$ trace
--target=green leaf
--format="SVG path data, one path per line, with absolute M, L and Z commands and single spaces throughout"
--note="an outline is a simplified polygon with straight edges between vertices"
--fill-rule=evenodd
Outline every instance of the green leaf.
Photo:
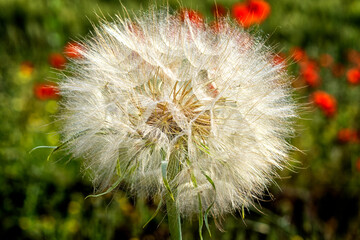
M 202 173 L 206 178 L 210 184 L 211 184 L 215 191 L 216 191 L 216 188 L 214 183 L 212 179 L 203 171 L 201 171 Z
M 60 148 L 73 140 L 74 140 L 83 135 L 88 131 L 90 130 L 88 129 L 81 131 L 75 134 L 67 140 L 57 147 Z
M 51 151 L 47 158 L 47 162 L 48 160 L 49 162 L 52 155 L 53 154 L 62 147 L 63 147 L 63 144 L 60 145 Z
M 161 208 L 163 199 L 161 199 L 156 210 L 152 216 L 150 218 L 143 226 L 144 229 L 148 224 L 148 223 L 154 219 L 157 215 L 159 212 Z
M 85 134 L 89 129 L 85 129 L 87 130 L 84 130 L 76 134 L 75 134 L 70 138 L 55 148 L 51 151 L 47 158 L 47 161 L 49 161 L 53 153 L 54 153 L 58 150 L 65 146 L 68 143 Z
M 196 141 L 196 139 L 194 139 L 195 143 L 196 143 L 198 148 L 205 153 L 209 155 L 210 155 L 210 151 L 209 153 L 210 148 L 203 143 Z
M 208 213 L 209 213 L 211 209 L 214 204 L 214 201 L 206 210 L 204 215 L 204 219 L 205 225 L 210 236 L 211 238 L 211 233 L 210 228 L 208 222 Z
M 38 149 L 42 149 L 45 148 L 49 149 L 53 149 L 49 154 L 47 158 L 47 162 L 48 160 L 49 162 L 50 158 L 54 152 L 60 149 L 63 145 L 62 143 L 61 145 L 57 146 L 40 146 L 36 147 L 31 150 L 30 150 L 29 154 L 30 154 L 34 151 Z
M 190 174 L 192 182 L 195 188 L 196 188 L 198 187 L 197 182 L 195 175 L 194 175 L 192 170 L 191 168 L 191 164 L 189 160 L 187 158 L 187 162 L 186 160 L 188 166 L 190 167 Z
M 30 154 L 34 151 L 38 149 L 55 149 L 59 146 L 38 146 L 34 148 L 29 151 L 29 155 Z
M 162 161 L 161 164 L 162 176 L 164 184 L 172 200 L 175 201 L 174 197 L 169 184 L 167 178 L 167 170 L 168 162 L 166 161 Z
M 113 185 L 104 192 L 99 194 L 92 195 L 88 195 L 88 196 L 84 198 L 86 199 L 92 197 L 99 197 L 107 194 L 114 190 L 120 183 L 120 182 L 124 179 L 120 177 Z
M 211 238 L 211 233 L 208 222 L 208 215 L 215 202 L 215 198 L 211 205 L 207 208 L 204 215 L 204 219 L 205 225 L 210 236 Z M 203 171 L 202 172 L 202 173 L 206 178 L 210 184 L 211 184 L 215 191 L 216 193 L 216 188 L 214 183 L 212 179 Z
M 122 174 L 121 175 L 121 170 L 120 161 L 118 157 L 116 167 L 116 173 L 120 178 Z
M 198 193 L 199 209 L 199 234 L 200 240 L 203 240 L 202 234 L 203 222 L 204 221 L 202 207 L 202 203 L 200 193 Z

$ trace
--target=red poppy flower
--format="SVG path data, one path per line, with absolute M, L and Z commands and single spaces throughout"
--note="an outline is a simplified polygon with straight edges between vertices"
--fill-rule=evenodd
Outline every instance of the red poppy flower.
M 313 62 L 307 61 L 308 62 L 303 62 L 301 65 L 300 74 L 301 76 L 310 87 L 316 87 L 320 85 L 320 81 L 321 81 L 318 71 L 318 69 L 317 65 Z
M 355 85 L 360 83 L 360 69 L 358 68 L 353 68 L 348 70 L 346 76 L 347 74 L 347 79 L 350 84 L 354 84 Z
M 214 4 L 212 7 L 212 12 L 216 19 L 217 18 L 226 16 L 227 12 L 226 8 L 223 5 L 219 4 Z
M 235 19 L 245 28 L 249 27 L 254 24 L 259 24 L 263 22 L 269 15 L 271 9 L 269 3 L 263 0 L 250 0 L 245 3 L 237 3 L 233 5 L 232 10 L 232 14 Z
M 232 14 L 235 19 L 245 28 L 250 26 L 254 23 L 249 15 L 249 11 L 246 4 L 244 3 L 237 3 L 233 5 L 232 10 Z
M 73 42 L 69 42 L 65 45 L 64 49 L 64 53 L 67 57 L 72 58 L 80 58 L 82 57 L 81 52 L 82 47 L 79 43 Z
M 251 13 L 258 19 L 256 20 L 262 21 L 266 19 L 270 13 L 270 4 L 263 0 L 250 0 L 248 3 L 248 8 Z
M 61 54 L 57 53 L 54 53 L 50 54 L 49 58 L 49 62 L 52 67 L 59 69 L 63 69 L 65 66 L 66 61 L 65 57 Z
M 305 51 L 299 47 L 295 47 L 290 50 L 290 56 L 297 62 L 299 62 L 307 60 L 307 55 Z
M 57 86 L 58 85 L 47 83 L 39 83 L 41 84 L 36 84 L 34 87 L 34 96 L 40 100 L 44 100 L 57 99 L 59 98 L 59 90 Z
M 181 21 L 183 21 L 183 22 L 187 19 L 196 26 L 198 27 L 202 27 L 204 23 L 204 19 L 202 15 L 198 12 L 190 9 L 182 9 L 179 14 L 180 16 Z
M 323 111 L 326 116 L 331 117 L 336 113 L 337 103 L 336 99 L 331 95 L 323 91 L 317 91 L 313 93 L 312 98 L 313 101 L 315 105 L 316 105 Z
M 339 131 L 337 137 L 340 142 L 344 143 L 353 142 L 357 142 L 359 141 L 359 137 L 357 131 L 354 129 L 348 128 L 344 128 Z

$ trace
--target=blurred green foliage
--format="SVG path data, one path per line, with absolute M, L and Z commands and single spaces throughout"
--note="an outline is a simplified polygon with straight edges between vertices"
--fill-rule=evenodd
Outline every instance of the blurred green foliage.
M 48 63 L 50 54 L 55 52 L 62 53 L 67 42 L 80 39 L 92 30 L 91 22 L 96 24 L 99 14 L 109 18 L 122 9 L 121 4 L 116 0 L 0 0 L 0 119 L 0 157 L 1 161 L 0 176 L 0 237 L 8 239 L 168 239 L 168 232 L 162 211 L 146 228 L 141 228 L 155 210 L 158 202 L 154 200 L 130 199 L 121 190 L 99 198 L 85 199 L 93 190 L 87 177 L 80 174 L 81 165 L 79 161 L 63 154 L 57 154 L 49 161 L 45 161 L 50 149 L 43 149 L 30 152 L 34 147 L 46 145 L 51 146 L 58 145 L 57 123 L 54 117 L 58 107 L 56 99 L 42 101 L 35 97 L 34 88 L 37 83 L 56 81 L 58 73 Z M 322 80 L 321 86 L 310 88 L 300 76 L 295 82 L 297 86 L 296 97 L 305 108 L 298 123 L 298 135 L 292 143 L 301 150 L 293 154 L 295 169 L 284 170 L 277 182 L 280 188 L 274 184 L 269 191 L 274 194 L 274 200 L 269 199 L 247 213 L 244 221 L 238 213 L 223 220 L 224 233 L 219 231 L 212 222 L 213 239 L 360 239 L 360 142 L 339 142 L 339 131 L 345 128 L 360 130 L 360 87 L 347 84 L 345 72 L 340 70 L 358 66 L 348 59 L 349 49 L 360 50 L 360 2 L 355 0 L 269 0 L 271 7 L 270 17 L 254 30 L 267 37 L 276 50 L 289 54 L 291 47 L 298 46 L 304 49 L 311 61 L 319 63 L 321 54 L 330 54 L 335 62 L 329 67 L 320 66 L 318 70 Z M 329 118 L 308 102 L 312 95 L 318 88 L 327 92 L 337 98 L 337 110 L 335 116 Z M 196 9 L 211 21 L 214 19 L 211 11 L 214 1 L 207 0 L 197 4 L 183 0 L 183 6 Z M 184 239 L 198 239 L 196 219 L 183 225 Z M 129 11 L 145 8 L 150 2 L 138 1 L 122 1 Z M 289 58 L 291 63 L 289 70 L 294 75 L 301 73 L 301 66 Z M 231 7 L 236 1 L 225 0 L 218 2 L 231 11 Z M 179 8 L 177 1 L 169 1 L 174 8 Z M 334 77 L 335 65 L 341 73 Z M 25 60 L 31 69 L 24 70 Z M 203 232 L 205 239 L 210 239 L 208 233 Z

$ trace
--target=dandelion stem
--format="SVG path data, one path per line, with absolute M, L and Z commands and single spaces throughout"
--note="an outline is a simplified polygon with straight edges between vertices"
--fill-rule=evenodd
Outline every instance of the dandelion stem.
M 182 239 L 181 226 L 181 221 L 179 212 L 176 206 L 176 202 L 171 198 L 169 194 L 167 194 L 166 197 L 166 203 L 168 218 L 169 229 L 171 237 L 172 240 L 180 240 Z
M 172 192 L 167 192 L 166 196 L 165 196 L 167 211 L 168 217 L 168 221 L 169 229 L 171 237 L 172 240 L 182 240 L 181 223 L 181 221 L 180 214 L 176 205 L 176 200 L 174 200 L 174 196 L 176 197 L 177 191 L 176 193 L 176 190 Z M 170 158 L 169 163 L 167 167 L 167 176 L 171 182 L 173 180 L 180 170 L 179 162 L 178 162 L 176 158 L 172 157 L 174 158 Z

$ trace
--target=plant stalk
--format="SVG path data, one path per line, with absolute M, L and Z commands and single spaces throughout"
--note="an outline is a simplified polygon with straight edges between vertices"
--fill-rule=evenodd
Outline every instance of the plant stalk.
M 176 201 L 175 201 L 171 198 L 169 194 L 167 194 L 166 197 L 166 205 L 168 217 L 168 221 L 169 229 L 171 237 L 172 240 L 181 240 L 182 238 L 181 225 L 181 221 L 179 212 L 176 206 Z
M 165 197 L 166 205 L 168 217 L 168 221 L 169 229 L 171 237 L 172 240 L 182 240 L 181 223 L 181 221 L 180 214 L 176 205 L 176 196 L 177 192 L 176 189 L 172 189 L 172 191 L 173 197 L 168 191 Z M 179 163 L 175 157 L 171 158 L 170 159 L 169 164 L 167 167 L 167 176 L 171 182 L 174 178 L 175 178 L 178 173 L 180 169 L 180 167 Z

